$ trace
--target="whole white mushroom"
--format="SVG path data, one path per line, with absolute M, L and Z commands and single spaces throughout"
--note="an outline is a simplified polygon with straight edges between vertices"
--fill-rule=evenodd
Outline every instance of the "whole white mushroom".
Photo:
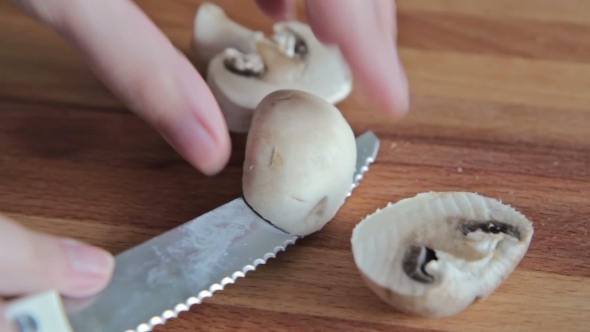
M 513 271 L 527 252 L 534 232 L 531 221 L 511 207 L 496 200 L 472 193 L 462 192 L 428 192 L 391 204 L 362 220 L 354 229 L 351 241 L 354 260 L 364 281 L 382 300 L 402 312 L 425 317 L 443 317 L 455 315 L 492 294 Z
M 316 95 L 304 91 L 286 89 L 273 92 L 262 99 L 255 111 L 251 128 L 247 137 L 245 158 L 243 166 L 243 192 L 245 201 L 260 215 L 280 229 L 295 235 L 304 236 L 320 230 L 326 223 L 332 219 L 343 204 L 352 186 L 356 163 L 356 143 L 354 134 L 349 124 L 336 107 Z
M 203 3 L 198 10 L 194 23 L 195 29 L 192 44 L 200 62 L 207 63 L 207 82 L 218 102 L 231 132 L 245 133 L 249 130 L 253 112 L 262 99 L 273 91 L 285 89 L 301 90 L 315 94 L 332 104 L 336 104 L 346 98 L 352 90 L 352 74 L 348 65 L 337 46 L 322 44 L 315 36 L 312 30 L 307 24 L 296 21 L 274 23 L 272 36 L 268 38 L 260 31 L 251 30 L 230 19 L 220 7 L 209 3 Z

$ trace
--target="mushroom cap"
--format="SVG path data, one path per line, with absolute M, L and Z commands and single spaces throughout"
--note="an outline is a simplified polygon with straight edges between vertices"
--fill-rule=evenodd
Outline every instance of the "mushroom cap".
M 478 301 L 485 299 L 494 292 L 513 271 L 527 252 L 534 232 L 532 224 L 523 214 L 497 200 L 466 192 L 428 192 L 388 205 L 363 219 L 354 229 L 351 240 L 354 261 L 367 285 L 384 301 L 401 312 L 425 317 L 445 317 L 457 314 Z
M 242 182 L 245 201 L 261 216 L 279 228 L 294 235 L 305 236 L 321 229 L 327 222 L 333 218 L 344 202 L 352 186 L 356 163 L 356 141 L 351 127 L 336 107 L 316 95 L 300 90 L 285 89 L 275 91 L 264 97 L 256 109 L 247 138 Z

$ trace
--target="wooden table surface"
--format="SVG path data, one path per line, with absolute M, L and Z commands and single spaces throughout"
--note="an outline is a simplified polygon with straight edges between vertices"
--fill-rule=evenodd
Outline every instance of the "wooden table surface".
M 362 101 L 356 90 L 339 107 L 357 134 L 373 129 L 383 142 L 376 163 L 333 221 L 320 232 L 304 240 L 212 298 L 155 330 L 159 332 L 260 330 L 327 331 L 590 331 L 590 89 L 590 2 L 573 0 L 398 0 L 400 52 L 409 76 L 412 94 L 411 114 L 398 124 L 383 123 Z M 234 151 L 228 167 L 217 177 L 205 178 L 178 156 L 156 132 L 133 115 L 95 78 L 69 46 L 49 30 L 22 14 L 7 0 L 0 0 L 0 212 L 38 230 L 74 237 L 118 253 L 239 196 L 245 137 L 233 134 Z M 389 202 L 429 191 L 472 191 L 502 200 L 526 214 L 534 222 L 535 232 L 529 252 L 509 279 L 488 299 L 449 319 L 425 319 L 398 314 L 382 303 L 362 282 L 354 265 L 349 241 L 352 228 L 362 217 Z M 180 49 L 188 53 L 193 19 L 199 0 L 141 0 L 137 1 Z M 248 26 L 269 31 L 270 23 L 250 1 L 219 1 L 233 18 Z M 298 18 L 305 20 L 302 6 Z

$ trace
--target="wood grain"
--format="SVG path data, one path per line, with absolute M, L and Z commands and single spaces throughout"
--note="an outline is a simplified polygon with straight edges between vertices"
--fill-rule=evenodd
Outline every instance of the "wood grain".
M 572 0 L 436 0 L 398 0 L 400 52 L 411 82 L 412 112 L 398 124 L 387 123 L 371 112 L 358 91 L 338 105 L 357 134 L 373 129 L 382 140 L 379 156 L 359 188 L 327 227 L 299 243 L 206 302 L 155 331 L 262 331 L 590 331 L 590 98 L 590 2 Z M 80 239 L 119 252 L 224 203 L 240 195 L 241 162 L 244 155 L 244 135 L 232 135 L 234 150 L 229 166 L 217 177 L 204 177 L 186 163 L 153 130 L 133 115 L 98 81 L 69 46 L 49 30 L 22 14 L 8 0 L 0 0 L 0 211 L 34 229 Z M 364 286 L 353 264 L 349 240 L 352 228 L 361 218 L 388 203 L 429 190 L 443 191 L 460 190 L 478 192 L 515 206 L 534 222 L 535 234 L 529 251 L 513 275 L 488 299 L 451 318 L 436 320 L 405 316 L 391 310 Z M 188 54 L 194 14 L 201 0 L 140 0 L 136 1 L 180 49 Z M 248 26 L 269 32 L 271 23 L 250 2 L 218 1 L 233 18 Z M 299 1 L 299 18 L 305 20 L 303 7 Z

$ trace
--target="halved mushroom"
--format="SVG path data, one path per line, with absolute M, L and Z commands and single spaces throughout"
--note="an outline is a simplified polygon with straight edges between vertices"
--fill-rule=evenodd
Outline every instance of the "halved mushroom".
M 274 36 L 266 38 L 262 32 L 248 29 L 231 20 L 219 6 L 204 2 L 200 7 L 195 19 L 195 30 L 192 45 L 200 60 L 208 63 L 207 74 L 207 81 L 222 110 L 230 131 L 240 133 L 248 132 L 254 110 L 263 98 L 273 91 L 284 89 L 295 89 L 315 94 L 332 104 L 336 104 L 346 98 L 352 90 L 352 77 L 349 67 L 337 46 L 325 45 L 318 41 L 310 27 L 306 24 L 296 21 L 276 23 L 273 27 Z
M 194 20 L 194 34 L 191 43 L 192 48 L 199 60 L 206 64 L 214 57 L 228 48 L 234 48 L 242 52 L 249 53 L 255 52 L 254 41 L 258 38 L 264 38 L 263 32 L 249 29 L 230 19 L 222 8 L 217 5 L 208 2 L 204 2 L 199 7 Z
M 247 137 L 245 159 L 243 166 L 243 194 L 246 202 L 261 216 L 279 228 L 294 235 L 305 236 L 321 229 L 327 222 L 333 218 L 344 202 L 351 187 L 356 165 L 356 143 L 354 134 L 349 124 L 336 107 L 316 95 L 300 90 L 280 90 L 271 93 L 260 102 L 254 114 L 251 129 Z
M 388 205 L 363 219 L 354 229 L 351 241 L 354 260 L 364 281 L 381 299 L 401 312 L 425 317 L 445 317 L 457 314 L 476 302 L 485 299 L 494 292 L 513 271 L 522 259 L 527 251 L 534 232 L 532 224 L 526 217 L 511 207 L 496 200 L 472 193 L 462 192 L 428 192 Z

